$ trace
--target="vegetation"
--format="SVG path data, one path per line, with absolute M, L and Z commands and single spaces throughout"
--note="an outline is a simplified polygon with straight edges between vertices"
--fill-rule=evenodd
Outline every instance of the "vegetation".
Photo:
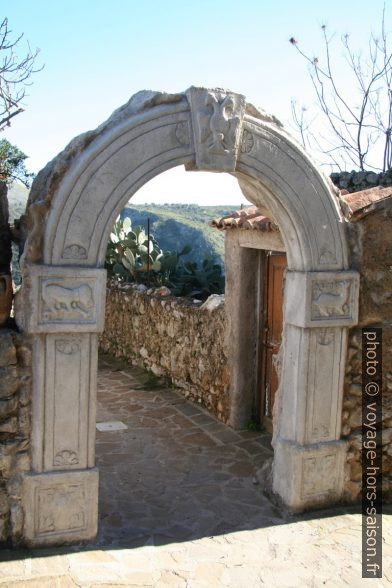
M 385 26 L 385 7 L 384 9 L 379 36 L 371 34 L 368 42 L 366 54 L 353 49 L 348 33 L 341 38 L 343 48 L 342 59 L 339 58 L 333 45 L 334 35 L 329 33 L 325 25 L 321 26 L 323 49 L 322 56 L 313 56 L 302 50 L 297 40 L 292 36 L 290 42 L 307 63 L 315 94 L 317 110 L 329 133 L 314 133 L 314 117 L 308 121 L 306 107 L 298 108 L 296 102 L 292 101 L 293 118 L 300 135 L 303 145 L 311 150 L 315 149 L 327 155 L 332 165 L 341 170 L 350 165 L 363 170 L 371 168 L 378 171 L 386 171 L 392 167 L 392 54 Z M 339 66 L 345 70 L 340 77 L 337 73 Z
M 151 229 L 163 250 L 182 250 L 186 244 L 192 243 L 192 249 L 186 260 L 201 264 L 206 254 L 216 263 L 224 267 L 224 234 L 212 228 L 207 223 L 214 218 L 224 216 L 229 214 L 240 208 L 240 206 L 199 206 L 195 204 L 166 204 L 160 205 L 154 204 L 133 206 L 129 205 L 123 210 L 121 217 L 130 217 L 133 226 L 141 225 L 147 227 L 147 219 L 150 219 Z
M 173 294 L 179 296 L 191 296 L 203 300 L 213 293 L 222 293 L 224 289 L 224 278 L 220 264 L 215 263 L 207 253 L 200 265 L 193 261 L 183 261 L 182 258 L 188 256 L 192 249 L 190 245 L 185 245 L 181 251 L 163 251 L 154 237 L 147 234 L 141 225 L 132 230 L 131 220 L 127 217 L 117 219 L 111 234 L 106 256 L 106 266 L 111 275 L 124 282 L 143 282 L 149 285 L 160 286 L 164 285 L 170 288 Z
M 27 171 L 24 163 L 27 157 L 20 149 L 5 139 L 0 139 L 0 180 L 6 182 L 9 186 L 16 180 L 20 181 L 24 186 L 29 187 L 34 174 Z
M 32 52 L 27 43 L 27 49 L 21 57 L 18 55 L 21 45 L 23 34 L 12 39 L 12 32 L 9 28 L 8 23 L 8 19 L 4 18 L 0 25 L 0 131 L 10 126 L 12 118 L 24 111 L 22 104 L 26 94 L 26 87 L 31 84 L 31 76 L 43 68 L 35 68 L 35 64 L 39 49 Z

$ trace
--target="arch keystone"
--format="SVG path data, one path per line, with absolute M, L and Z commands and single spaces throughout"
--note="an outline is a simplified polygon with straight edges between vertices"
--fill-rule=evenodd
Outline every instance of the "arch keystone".
M 186 95 L 191 107 L 192 121 L 196 154 L 196 166 L 198 170 L 222 172 L 234 172 L 236 165 L 246 101 L 243 95 L 219 89 L 209 89 L 192 87 L 187 90 Z

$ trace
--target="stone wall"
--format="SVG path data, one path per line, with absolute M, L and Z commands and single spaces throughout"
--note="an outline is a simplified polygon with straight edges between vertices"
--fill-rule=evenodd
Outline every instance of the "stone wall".
M 224 343 L 225 331 L 224 303 L 221 297 L 211 297 L 205 304 L 201 305 L 185 299 L 159 294 L 166 289 L 145 292 L 132 286 L 119 287 L 114 285 L 107 290 L 105 333 L 100 337 L 100 349 L 117 357 L 126 359 L 135 365 L 149 369 L 156 375 L 168 378 L 171 382 L 183 391 L 184 396 L 202 405 L 224 422 L 228 422 L 229 412 L 228 397 L 229 375 L 227 357 Z
M 359 221 L 350 223 L 349 227 L 351 258 L 351 266 L 360 271 L 359 322 L 357 327 L 350 330 L 349 337 L 342 419 L 342 435 L 348 442 L 348 449 L 346 469 L 345 500 L 355 501 L 360 499 L 361 481 L 361 427 L 362 409 L 361 370 L 362 363 L 361 330 L 365 326 L 382 327 L 383 345 L 383 431 L 382 435 L 383 453 L 383 492 L 388 500 L 392 500 L 392 326 L 391 322 L 392 312 L 392 251 L 390 238 L 392 222 L 392 201 L 385 201 L 382 205 Z
M 0 544 L 11 542 L 17 544 L 22 532 L 23 522 L 23 512 L 21 506 L 21 473 L 30 470 L 30 444 L 31 380 L 31 353 L 29 341 L 27 337 L 9 329 L 0 329 Z
M 375 187 L 376 186 L 392 186 L 392 170 L 389 170 L 384 173 L 376 173 L 372 171 L 357 171 L 334 173 L 330 175 L 332 182 L 341 190 L 346 190 L 349 192 L 355 192 Z

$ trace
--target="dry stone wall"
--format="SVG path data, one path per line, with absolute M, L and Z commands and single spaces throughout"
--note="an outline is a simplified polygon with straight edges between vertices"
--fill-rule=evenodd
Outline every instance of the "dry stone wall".
M 211 297 L 204 305 L 196 304 L 191 300 L 168 296 L 165 289 L 143 291 L 132 286 L 121 287 L 112 285 L 107 292 L 105 331 L 100 338 L 100 349 L 117 357 L 126 359 L 133 364 L 151 370 L 155 375 L 167 378 L 182 391 L 185 397 L 202 405 L 224 422 L 228 422 L 229 412 L 229 369 L 224 341 L 225 333 L 225 322 L 223 297 Z
M 383 419 L 382 423 L 383 467 L 383 494 L 389 502 L 392 498 L 392 327 L 391 323 L 392 311 L 392 250 L 391 246 L 392 206 L 391 201 L 385 201 L 383 205 L 357 222 L 351 222 L 349 226 L 351 258 L 351 266 L 360 271 L 359 320 L 358 326 L 350 330 L 346 368 L 342 420 L 342 433 L 348 444 L 346 468 L 345 499 L 350 502 L 360 500 L 362 474 L 361 465 L 361 435 L 362 401 L 361 376 L 362 360 L 361 332 L 363 327 L 382 327 L 383 347 Z
M 341 190 L 346 190 L 349 192 L 355 192 L 379 186 L 387 187 L 392 185 L 392 170 L 388 170 L 387 172 L 381 173 L 376 173 L 372 171 L 357 171 L 334 173 L 330 175 L 332 182 Z
M 30 469 L 30 434 L 31 390 L 31 351 L 29 341 L 27 337 L 9 329 L 0 329 L 0 545 L 12 541 L 15 545 L 21 536 L 23 525 L 23 511 L 21 505 L 21 490 L 22 474 Z

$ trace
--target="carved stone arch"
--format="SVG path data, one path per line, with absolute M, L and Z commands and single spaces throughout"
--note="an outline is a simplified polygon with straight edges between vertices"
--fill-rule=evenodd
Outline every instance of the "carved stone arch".
M 346 237 L 336 194 L 299 146 L 285 132 L 277 121 L 246 103 L 244 96 L 219 89 L 190 88 L 186 93 L 173 95 L 141 91 L 99 128 L 76 139 L 36 177 L 28 203 L 29 228 L 22 266 L 24 280 L 16 317 L 22 329 L 34 335 L 33 368 L 33 397 L 32 472 L 25 479 L 24 503 L 26 516 L 24 537 L 33 546 L 94 537 L 97 521 L 97 475 L 94 453 L 97 334 L 103 329 L 106 275 L 102 268 L 108 235 L 116 217 L 133 193 L 154 176 L 181 163 L 189 170 L 225 172 L 235 175 L 249 200 L 268 211 L 280 227 L 289 258 L 285 290 L 285 320 L 283 364 L 274 439 L 274 490 L 293 511 L 338 500 L 342 491 L 344 445 L 340 440 L 341 398 L 347 327 L 356 323 L 358 289 L 356 273 L 348 270 Z M 242 389 L 233 382 L 232 403 L 241 402 Z M 231 339 L 235 348 L 236 333 L 233 329 Z M 57 497 L 61 496 L 62 509 L 57 507 Z M 232 360 L 239 356 L 234 349 Z

